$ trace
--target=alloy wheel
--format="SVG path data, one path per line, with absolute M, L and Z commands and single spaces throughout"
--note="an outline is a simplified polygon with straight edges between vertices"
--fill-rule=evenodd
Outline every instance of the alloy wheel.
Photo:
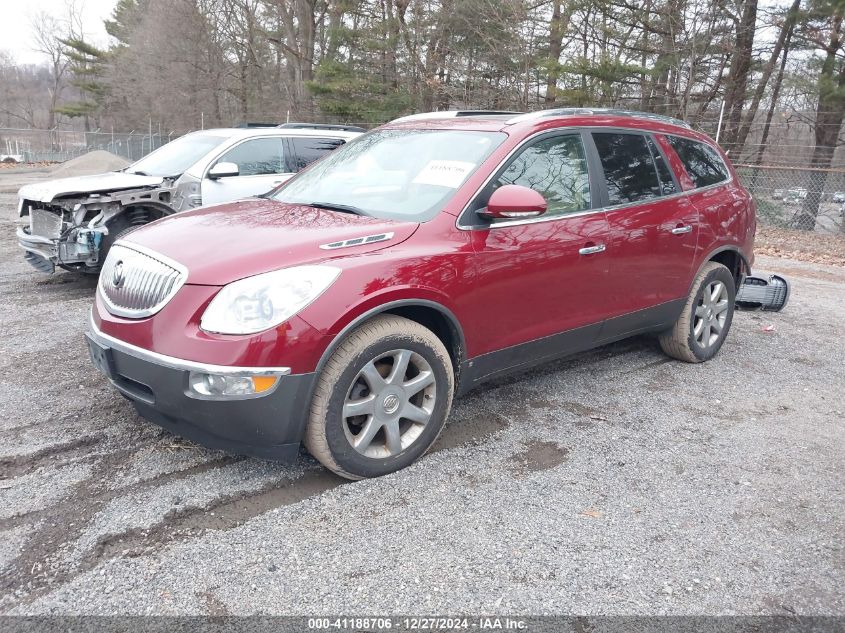
M 437 398 L 435 374 L 427 360 L 418 353 L 405 349 L 399 349 L 382 354 L 366 363 L 353 380 L 345 398 L 342 412 L 344 433 L 351 446 L 359 453 L 367 457 L 379 459 L 396 455 L 410 446 L 422 433 L 431 418 Z
M 695 309 L 695 316 L 693 326 L 693 337 L 700 346 L 705 349 L 710 347 L 718 342 L 724 330 L 727 320 L 729 305 L 729 296 L 727 288 L 723 282 L 716 280 L 706 285 L 703 289 Z

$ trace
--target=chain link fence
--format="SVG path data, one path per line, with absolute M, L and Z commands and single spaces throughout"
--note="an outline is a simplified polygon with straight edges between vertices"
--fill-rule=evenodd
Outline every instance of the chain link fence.
M 137 132 L 124 133 L 20 129 L 0 128 L 0 160 L 31 163 L 42 162 L 62 162 L 95 150 L 104 150 L 132 161 L 137 160 L 179 135 L 173 133 L 169 134 Z
M 743 184 L 753 195 L 757 203 L 758 223 L 779 228 L 797 228 L 810 229 L 814 227 L 817 232 L 832 234 L 842 234 L 845 214 L 845 169 L 818 169 L 806 167 L 795 167 L 737 164 L 736 168 Z
M 796 153 L 792 147 L 789 153 L 793 157 L 791 166 L 735 163 L 741 182 L 754 194 L 758 207 L 758 220 L 761 225 L 782 228 L 814 228 L 817 233 L 845 235 L 845 169 L 816 169 L 801 165 L 804 153 Z M 95 150 L 105 150 L 133 162 L 182 134 L 176 132 L 164 133 L 155 131 L 122 133 L 0 128 L 0 161 L 24 163 L 63 162 Z

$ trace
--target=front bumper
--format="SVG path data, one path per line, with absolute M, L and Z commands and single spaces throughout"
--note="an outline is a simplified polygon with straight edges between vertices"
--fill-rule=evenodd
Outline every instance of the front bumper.
M 291 375 L 286 368 L 241 368 L 223 367 L 182 360 L 154 353 L 126 343 L 100 332 L 92 323 L 87 336 L 95 365 L 108 376 L 113 385 L 132 402 L 140 415 L 149 421 L 183 437 L 210 448 L 267 459 L 290 462 L 296 458 L 307 418 L 314 373 Z M 209 400 L 190 395 L 188 379 L 191 371 L 202 371 L 212 373 L 262 373 L 279 375 L 277 386 L 265 394 L 257 394 L 243 399 Z
M 18 240 L 19 246 L 27 252 L 39 257 L 53 265 L 57 262 L 58 253 L 56 241 L 45 237 L 30 234 L 24 227 L 18 227 L 16 231 L 16 236 Z

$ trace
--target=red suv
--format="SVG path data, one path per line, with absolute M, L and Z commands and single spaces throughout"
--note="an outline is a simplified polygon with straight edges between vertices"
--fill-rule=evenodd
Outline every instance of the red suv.
M 731 327 L 736 287 L 751 268 L 756 206 L 718 145 L 682 122 L 658 116 L 607 110 L 559 109 L 521 115 L 465 112 L 432 113 L 399 119 L 350 142 L 265 196 L 200 209 L 162 219 L 116 242 L 103 267 L 88 336 L 93 361 L 148 420 L 208 446 L 270 459 L 293 460 L 301 442 L 328 468 L 350 479 L 377 476 L 408 466 L 433 444 L 445 423 L 454 396 L 498 376 L 636 334 L 653 332 L 668 355 L 687 362 L 701 362 L 715 356 Z

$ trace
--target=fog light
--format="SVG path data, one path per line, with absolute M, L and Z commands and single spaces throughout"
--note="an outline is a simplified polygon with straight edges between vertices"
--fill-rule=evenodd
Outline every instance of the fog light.
M 189 378 L 189 387 L 192 392 L 206 397 L 219 398 L 245 396 L 257 394 L 270 390 L 278 380 L 278 376 L 234 376 L 196 372 L 191 372 Z
M 260 393 L 268 390 L 273 387 L 278 379 L 276 376 L 255 376 L 251 378 L 252 380 L 255 393 Z

